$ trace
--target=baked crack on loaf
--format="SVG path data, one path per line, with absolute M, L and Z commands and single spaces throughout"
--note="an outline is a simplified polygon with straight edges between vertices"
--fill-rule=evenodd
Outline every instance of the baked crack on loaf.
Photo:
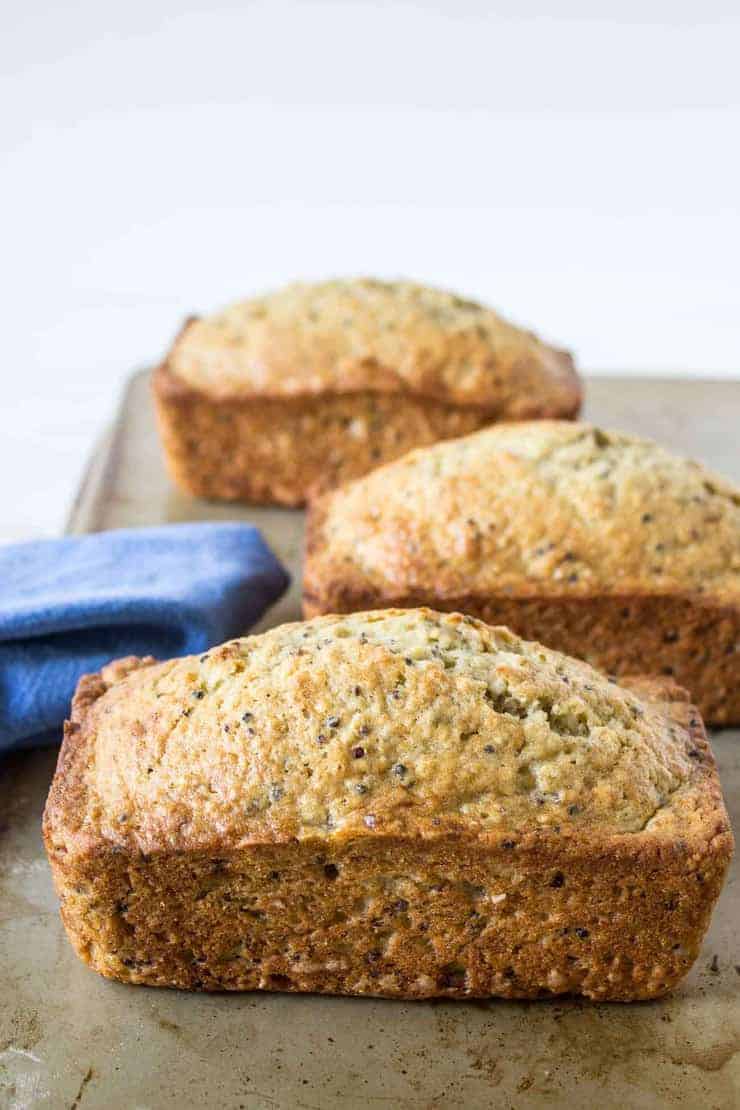
M 306 616 L 377 608 L 428 605 L 436 609 L 466 612 L 580 658 L 608 673 L 668 675 L 686 688 L 709 724 L 740 723 L 740 490 L 696 463 L 673 455 L 655 443 L 586 425 L 554 420 L 502 425 L 415 452 L 314 502 L 309 515 L 303 597 Z
M 360 475 L 420 445 L 470 432 L 494 421 L 553 416 L 574 418 L 580 408 L 581 388 L 570 354 L 545 345 L 533 334 L 514 326 L 489 309 L 450 293 L 411 283 L 357 279 L 293 285 L 263 297 L 238 303 L 217 315 L 188 321 L 152 381 L 158 422 L 170 475 L 188 493 L 209 498 L 301 506 L 309 495 Z
M 732 839 L 711 751 L 698 714 L 669 681 L 635 681 L 621 688 L 589 666 L 466 616 L 417 610 L 325 617 L 228 643 L 201 656 L 156 663 L 150 659 L 121 661 L 80 682 L 45 813 L 44 835 L 67 932 L 80 957 L 103 975 L 132 983 L 210 990 L 259 989 L 418 998 L 434 996 L 531 998 L 568 992 L 615 1001 L 658 997 L 682 979 L 696 957 L 731 855 Z

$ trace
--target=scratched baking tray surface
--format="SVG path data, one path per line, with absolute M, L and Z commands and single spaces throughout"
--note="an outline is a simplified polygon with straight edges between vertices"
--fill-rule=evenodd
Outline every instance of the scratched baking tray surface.
M 43 750 L 0 761 L 0 1108 L 53 1107 L 114 1110 L 203 1107 L 245 1108 L 490 1107 L 642 1108 L 679 1106 L 723 1110 L 740 1105 L 740 900 L 735 869 L 726 887 L 699 960 L 686 982 L 674 995 L 657 1003 L 597 1005 L 572 999 L 529 1003 L 405 1003 L 274 994 L 202 995 L 121 985 L 103 980 L 77 961 L 63 934 L 40 837 L 41 813 L 56 754 Z M 302 514 L 294 511 L 217 506 L 184 498 L 170 488 L 161 465 L 148 398 L 147 375 L 132 378 L 116 424 L 92 460 L 68 525 L 71 533 L 189 519 L 241 519 L 255 522 L 295 575 L 292 590 L 268 614 L 263 627 L 298 617 Z M 740 383 L 702 383 L 604 378 L 589 381 L 586 418 L 652 436 L 740 480 Z M 740 731 L 727 731 L 712 737 L 734 826 L 740 811 Z

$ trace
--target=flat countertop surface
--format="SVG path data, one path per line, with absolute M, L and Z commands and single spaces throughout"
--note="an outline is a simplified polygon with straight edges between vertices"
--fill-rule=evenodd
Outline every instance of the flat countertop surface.
M 0 763 L 0 1107 L 99 1110 L 222 1107 L 231 1110 L 274 1108 L 317 1110 L 365 1110 L 369 1106 L 429 1110 L 433 1107 L 592 1110 L 648 1110 L 665 1107 L 734 1110 L 740 1100 L 740 958 L 737 931 L 740 891 L 734 866 L 694 969 L 673 995 L 654 1003 L 596 1004 L 567 998 L 541 1002 L 412 1003 L 273 994 L 207 995 L 130 986 L 106 981 L 79 963 L 63 932 L 40 837 L 40 817 L 55 758 L 54 750 L 21 754 Z M 265 626 L 297 615 L 303 513 L 299 511 L 216 505 L 186 498 L 171 488 L 163 472 L 144 374 L 131 382 L 120 419 L 91 466 L 69 523 L 72 532 L 173 520 L 235 518 L 255 521 L 294 574 L 294 586 L 263 620 Z M 737 479 L 740 473 L 736 434 L 740 423 L 740 384 L 705 385 L 614 379 L 589 382 L 585 417 L 657 437 Z M 729 811 L 736 828 L 740 819 L 740 729 L 717 732 L 712 738 Z

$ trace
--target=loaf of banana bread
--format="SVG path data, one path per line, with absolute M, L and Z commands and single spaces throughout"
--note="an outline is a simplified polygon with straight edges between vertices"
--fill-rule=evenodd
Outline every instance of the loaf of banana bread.
M 699 717 L 669 680 L 616 685 L 587 665 L 466 616 L 417 609 L 320 618 L 225 644 L 198 658 L 125 660 L 81 681 L 44 816 L 44 836 L 68 934 L 80 957 L 105 976 L 128 982 L 209 990 L 263 989 L 421 998 L 430 996 L 534 998 L 566 992 L 619 1001 L 655 997 L 675 986 L 696 957 L 731 854 L 732 841 L 712 755 Z
M 290 286 L 274 294 L 236 304 L 215 316 L 188 321 L 153 380 L 159 427 L 169 470 L 176 483 L 189 493 L 209 498 L 300 505 L 312 493 L 358 476 L 416 446 L 469 432 L 496 420 L 576 416 L 582 390 L 570 355 L 545 345 L 532 334 L 511 325 L 490 309 L 438 290 L 409 283 L 363 279 Z
M 544 421 L 502 425 L 415 452 L 318 500 L 310 510 L 304 583 L 305 614 L 425 605 L 470 613 L 488 622 L 506 624 L 524 636 L 586 660 L 608 673 L 669 675 L 686 688 L 710 724 L 740 723 L 740 490 L 693 462 L 674 456 L 654 443 L 578 423 Z

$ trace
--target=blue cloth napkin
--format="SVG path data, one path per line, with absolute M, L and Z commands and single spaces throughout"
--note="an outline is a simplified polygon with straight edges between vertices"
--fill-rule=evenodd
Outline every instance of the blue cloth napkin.
M 196 523 L 117 531 L 0 547 L 0 752 L 57 742 L 77 680 L 118 656 L 151 654 L 159 658 L 198 652 L 245 632 L 286 589 L 289 577 L 254 527 L 236 523 Z

